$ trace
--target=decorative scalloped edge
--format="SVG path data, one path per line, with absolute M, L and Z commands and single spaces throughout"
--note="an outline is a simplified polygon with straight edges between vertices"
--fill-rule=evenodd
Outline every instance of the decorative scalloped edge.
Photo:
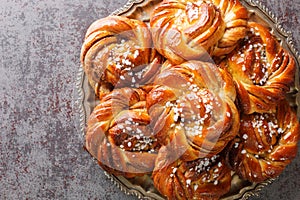
M 108 177 L 108 179 L 111 181 L 123 192 L 127 195 L 133 195 L 140 199 L 149 200 L 147 199 L 151 200 L 151 198 L 145 197 L 142 193 L 135 189 L 127 187 L 121 182 L 113 175 L 110 174 L 105 171 L 104 170 L 104 174 Z
M 251 197 L 253 196 L 257 196 L 257 197 L 259 196 L 259 192 L 265 187 L 273 183 L 276 179 L 271 179 L 267 180 L 261 183 L 257 184 L 253 190 L 245 192 L 241 198 L 241 200 L 246 200 Z
M 109 15 L 120 15 L 125 12 L 127 11 L 135 5 L 133 4 L 139 4 L 143 2 L 145 0 L 128 0 L 128 2 L 122 7 L 116 10 Z
M 79 113 L 80 131 L 84 137 L 85 126 L 86 120 L 85 118 L 86 114 L 83 104 L 84 98 L 85 97 L 84 92 L 82 87 L 84 78 L 84 71 L 82 66 L 80 64 L 80 67 L 77 74 L 76 81 L 76 86 L 78 94 L 78 98 L 75 102 L 75 105 L 78 110 Z
M 261 1 L 255 0 L 242 0 L 240 1 L 248 4 L 253 7 L 257 7 L 261 11 L 268 17 L 270 21 L 272 21 L 275 26 L 277 32 L 283 36 L 286 40 L 286 44 L 295 57 L 298 68 L 296 74 L 299 74 L 300 60 L 300 55 L 295 46 L 293 40 L 292 31 L 286 31 L 281 24 L 276 16 L 271 12 L 269 8 L 264 5 Z M 80 118 L 80 131 L 84 136 L 85 124 L 85 118 L 86 114 L 83 106 L 84 96 L 83 88 L 82 88 L 84 73 L 82 66 L 81 65 L 77 75 L 76 86 L 79 97 L 75 103 L 78 109 Z M 140 199 L 150 200 L 153 198 L 144 196 L 141 192 L 133 188 L 129 188 L 124 185 L 116 176 L 109 174 L 105 171 L 103 172 L 108 178 L 111 181 L 123 192 L 127 195 L 133 195 Z M 246 200 L 253 196 L 259 196 L 259 192 L 265 187 L 273 183 L 275 179 L 270 179 L 256 185 L 253 190 L 247 191 L 241 196 L 240 200 Z M 120 15 L 126 12 L 136 4 L 139 4 L 146 0 L 128 0 L 128 2 L 122 7 L 118 9 L 111 13 L 111 15 Z M 298 91 L 298 95 L 296 97 L 296 103 L 298 107 L 298 113 L 300 113 L 300 107 L 298 103 L 300 100 L 300 86 L 299 79 L 296 79 L 296 90 Z M 299 114 L 297 118 L 300 118 Z

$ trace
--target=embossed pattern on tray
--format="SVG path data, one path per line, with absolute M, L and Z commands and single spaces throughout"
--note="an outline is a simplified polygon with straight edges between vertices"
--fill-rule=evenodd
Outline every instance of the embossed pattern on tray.
M 274 15 L 270 12 L 268 8 L 262 5 L 261 2 L 252 0 L 240 0 L 243 5 L 248 9 L 251 15 L 251 20 L 260 22 L 270 27 L 273 33 L 278 39 L 283 47 L 289 51 L 295 58 L 297 67 L 295 84 L 288 95 L 288 98 L 291 105 L 297 109 L 297 115 L 300 120 L 300 80 L 299 71 L 300 61 L 299 52 L 295 49 L 292 38 L 291 33 L 284 30 Z M 164 199 L 157 191 L 154 187 L 151 179 L 147 176 L 139 177 L 131 179 L 130 180 L 123 177 L 118 177 L 104 172 L 124 193 L 134 195 L 141 199 L 149 199 L 162 200 Z M 87 119 L 97 102 L 92 88 L 89 86 L 87 78 L 80 66 L 77 83 L 79 98 L 79 105 L 81 121 L 81 130 L 84 135 L 85 126 Z M 238 176 L 233 174 L 232 185 L 232 189 L 227 195 L 222 198 L 222 200 L 247 199 L 253 195 L 257 195 L 260 190 L 274 181 L 274 179 L 270 179 L 261 183 L 252 183 L 239 179 Z M 111 15 L 120 15 L 141 20 L 145 22 L 149 22 L 149 14 L 155 5 L 161 1 L 159 0 L 129 0 L 126 5 L 112 13 Z

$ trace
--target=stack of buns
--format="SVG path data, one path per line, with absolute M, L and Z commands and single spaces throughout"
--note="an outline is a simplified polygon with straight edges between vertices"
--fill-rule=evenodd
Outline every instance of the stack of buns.
M 251 21 L 247 9 L 237 0 L 163 0 L 152 11 L 149 23 L 121 16 L 111 16 L 95 21 L 87 31 L 81 53 L 81 62 L 89 81 L 99 102 L 92 112 L 87 123 L 86 136 L 86 148 L 104 169 L 111 174 L 128 178 L 146 175 L 150 176 L 156 189 L 168 199 L 219 199 L 231 189 L 232 172 L 236 174 L 242 179 L 254 182 L 260 182 L 278 176 L 296 155 L 300 129 L 299 122 L 294 110 L 289 104 L 286 96 L 294 82 L 296 67 L 294 59 L 281 45 L 268 28 L 261 24 Z

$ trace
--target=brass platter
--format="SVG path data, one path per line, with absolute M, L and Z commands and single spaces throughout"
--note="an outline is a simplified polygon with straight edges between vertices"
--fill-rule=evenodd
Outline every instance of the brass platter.
M 269 27 L 271 31 L 277 38 L 280 41 L 281 45 L 293 55 L 295 59 L 297 67 L 295 78 L 295 84 L 288 95 L 288 99 L 290 103 L 297 111 L 298 120 L 300 117 L 300 76 L 299 72 L 300 64 L 300 56 L 293 44 L 291 33 L 283 29 L 283 28 L 274 15 L 270 12 L 268 8 L 262 5 L 260 1 L 248 0 L 240 0 L 243 5 L 247 8 L 250 13 L 250 20 L 259 22 Z M 123 177 L 109 174 L 105 172 L 105 173 L 113 183 L 125 193 L 131 195 L 135 195 L 140 199 L 163 200 L 163 198 L 154 187 L 152 181 L 149 176 L 138 177 L 131 179 L 127 179 Z M 82 67 L 80 65 L 77 81 L 77 85 L 79 98 L 77 104 L 80 114 L 80 123 L 81 133 L 84 135 L 87 119 L 95 106 L 97 102 L 93 89 L 89 86 L 87 78 L 83 71 Z M 262 188 L 272 183 L 275 179 L 270 179 L 260 183 L 252 183 L 242 180 L 236 175 L 232 173 L 231 191 L 221 198 L 223 200 L 247 199 L 252 196 L 257 195 Z M 149 14 L 155 5 L 162 0 L 130 0 L 123 6 L 115 11 L 110 15 L 120 15 L 141 20 L 145 22 L 149 22 Z

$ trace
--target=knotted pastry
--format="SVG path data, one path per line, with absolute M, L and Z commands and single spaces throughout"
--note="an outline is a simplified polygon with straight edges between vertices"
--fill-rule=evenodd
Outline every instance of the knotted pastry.
M 95 157 L 103 168 L 110 173 L 117 175 L 122 175 L 126 177 L 132 177 L 149 173 L 153 171 L 157 151 L 160 147 L 149 125 L 150 119 L 145 106 L 145 102 L 146 94 L 144 90 L 140 89 L 123 88 L 121 89 L 115 89 L 110 93 L 103 97 L 101 101 L 94 109 L 89 118 L 86 135 L 86 147 L 93 157 Z
M 189 61 L 177 66 L 167 65 L 163 67 L 161 72 L 155 77 L 153 89 L 147 94 L 147 107 L 151 120 L 151 125 L 160 145 L 168 145 L 176 151 L 182 154 L 181 159 L 188 161 L 206 157 L 210 157 L 222 151 L 226 144 L 236 136 L 239 126 L 239 114 L 234 103 L 236 94 L 233 82 L 230 76 L 226 71 L 217 68 L 214 64 L 198 61 Z
M 179 64 L 187 60 L 204 59 L 208 53 L 212 56 L 221 56 L 230 53 L 235 47 L 238 41 L 245 36 L 247 28 L 248 13 L 245 7 L 242 6 L 238 0 L 163 0 L 153 11 L 150 18 L 150 24 L 155 48 L 165 57 L 175 64 Z
M 88 78 L 91 86 L 94 88 L 95 92 L 100 98 L 106 94 L 114 88 L 127 87 L 137 87 L 148 82 L 158 70 L 160 61 L 162 59 L 152 47 L 152 42 L 151 35 L 145 23 L 141 21 L 119 16 L 110 16 L 96 21 L 88 28 L 82 48 L 81 53 L 81 61 Z
M 249 22 L 249 26 L 251 31 L 245 41 L 241 42 L 240 47 L 221 64 L 221 68 L 225 66 L 232 75 L 236 83 L 240 107 L 243 112 L 249 114 L 255 112 L 261 112 L 259 113 L 267 112 L 281 100 L 285 98 L 285 94 L 289 91 L 291 85 L 294 79 L 296 66 L 294 60 L 287 51 L 283 49 L 267 28 L 254 22 Z
M 295 113 L 291 109 L 286 101 L 281 101 L 275 111 L 271 113 L 264 113 L 262 114 L 256 113 L 249 115 L 242 115 L 239 136 L 232 144 L 231 150 L 229 154 L 229 162 L 238 175 L 242 178 L 254 182 L 260 182 L 278 176 L 291 161 L 291 160 L 295 158 L 297 151 L 297 143 L 299 139 L 300 127 Z
M 171 200 L 186 200 L 190 199 L 211 200 L 217 200 L 223 195 L 229 192 L 231 183 L 231 170 L 227 167 L 223 156 L 217 155 L 210 158 L 203 158 L 188 162 L 185 162 L 179 159 L 174 158 L 174 151 L 165 146 L 160 149 L 156 162 L 154 171 L 152 175 L 154 185 L 161 194 Z

